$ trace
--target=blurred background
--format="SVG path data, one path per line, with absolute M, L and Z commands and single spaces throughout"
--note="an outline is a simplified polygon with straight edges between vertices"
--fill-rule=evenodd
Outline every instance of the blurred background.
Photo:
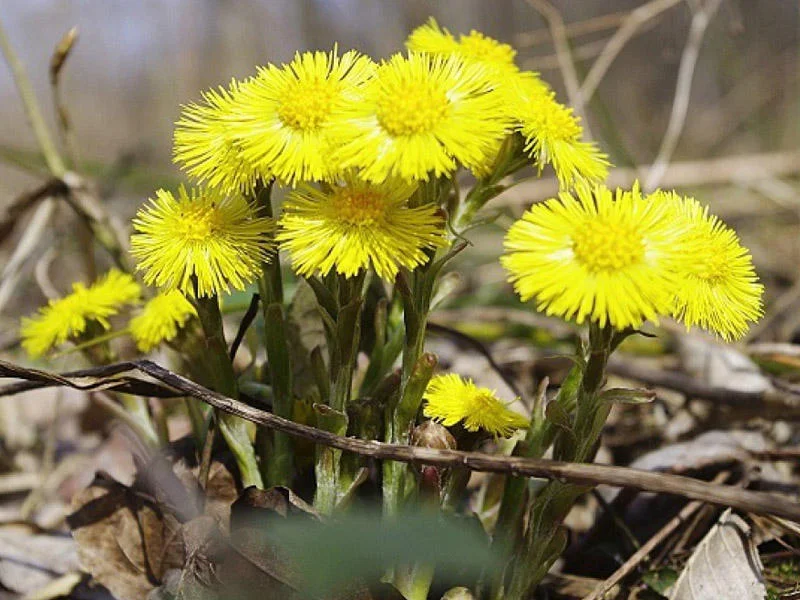
M 295 51 L 353 47 L 380 59 L 402 48 L 406 34 L 432 16 L 456 34 L 476 29 L 517 47 L 520 66 L 537 70 L 558 90 L 562 101 L 576 100 L 567 90 L 548 24 L 534 3 L 518 0 L 374 1 L 370 0 L 7 0 L 0 3 L 0 19 L 30 76 L 51 124 L 56 123 L 47 66 L 57 41 L 74 25 L 80 37 L 61 74 L 61 96 L 68 112 L 80 171 L 96 177 L 115 214 L 125 221 L 158 185 L 174 185 L 179 177 L 170 160 L 173 124 L 183 103 L 198 99 L 201 90 L 252 74 L 256 65 L 289 60 Z M 686 118 L 673 133 L 674 150 L 661 183 L 695 193 L 736 226 L 752 249 L 771 294 L 792 284 L 798 258 L 798 197 L 791 179 L 800 168 L 796 150 L 800 136 L 798 93 L 798 3 L 791 0 L 723 0 L 691 44 L 698 54 L 694 71 L 689 73 Z M 550 4 L 561 15 L 575 79 L 584 81 L 615 34 L 623 34 L 619 52 L 595 80 L 583 109 L 592 135 L 619 168 L 651 164 L 658 154 L 673 110 L 677 76 L 695 14 L 704 4 L 698 0 L 612 0 L 588 2 L 554 1 Z M 42 164 L 10 74 L 5 65 L 0 68 L 0 208 L 37 183 Z M 521 186 L 502 201 L 513 214 L 555 189 L 548 182 L 532 187 Z M 635 173 L 623 170 L 612 176 L 612 183 L 629 185 Z M 69 255 L 76 242 L 65 239 L 58 250 Z M 495 255 L 499 247 L 488 233 L 489 255 Z M 31 289 L 24 304 L 36 303 L 37 289 Z M 14 246 L 6 243 L 0 252 L 2 262 Z M 719 163 L 713 159 L 733 156 L 736 161 Z

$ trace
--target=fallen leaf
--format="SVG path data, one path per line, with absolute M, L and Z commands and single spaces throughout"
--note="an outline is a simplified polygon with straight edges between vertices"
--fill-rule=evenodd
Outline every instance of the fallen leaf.
M 82 568 L 120 600 L 138 600 L 147 596 L 150 591 L 161 585 L 164 574 L 171 568 L 182 568 L 184 561 L 183 543 L 180 537 L 180 525 L 174 516 L 161 510 L 155 503 L 141 496 L 134 490 L 116 482 L 98 481 L 72 499 L 75 512 L 67 519 L 78 547 L 78 557 Z
M 717 523 L 697 546 L 676 583 L 670 598 L 674 600 L 720 600 L 729 598 L 739 600 L 763 600 L 766 596 L 766 588 L 763 578 L 761 561 L 751 537 L 751 529 L 743 519 L 728 509 L 720 518 Z

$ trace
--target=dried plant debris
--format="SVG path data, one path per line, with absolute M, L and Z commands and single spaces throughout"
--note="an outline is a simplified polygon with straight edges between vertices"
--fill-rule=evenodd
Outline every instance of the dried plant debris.
M 42 531 L 30 526 L 21 524 L 8 524 L 0 527 L 0 587 L 19 594 L 30 594 L 44 588 L 63 576 L 77 571 L 79 567 L 75 545 L 70 537 L 64 533 Z
M 718 600 L 726 598 L 741 600 L 763 600 L 767 594 L 761 561 L 751 537 L 751 528 L 742 518 L 727 510 L 702 541 L 698 544 L 680 576 L 670 596 L 670 600 Z

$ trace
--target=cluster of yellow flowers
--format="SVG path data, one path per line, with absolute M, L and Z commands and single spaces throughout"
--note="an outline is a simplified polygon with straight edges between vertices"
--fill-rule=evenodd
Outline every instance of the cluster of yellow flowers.
M 23 317 L 20 331 L 23 347 L 31 358 L 38 358 L 70 339 L 80 339 L 85 335 L 91 336 L 99 332 L 90 330 L 90 324 L 96 324 L 102 332 L 111 329 L 110 319 L 126 307 L 140 304 L 142 289 L 131 275 L 112 269 L 87 288 L 83 283 L 74 283 L 70 294 L 62 298 L 52 300 L 33 317 Z M 148 352 L 163 342 L 168 342 L 176 337 L 179 329 L 197 312 L 179 291 L 168 291 L 159 294 L 145 303 L 141 310 L 131 318 L 127 329 L 140 351 Z
M 505 241 L 505 254 L 501 260 L 522 300 L 536 299 L 540 310 L 581 323 L 588 319 L 603 326 L 607 323 L 620 330 L 668 315 L 683 321 L 687 327 L 700 326 L 727 340 L 741 338 L 747 331 L 749 323 L 761 317 L 763 285 L 759 285 L 749 252 L 741 246 L 735 233 L 694 199 L 660 191 L 644 196 L 636 184 L 631 191 L 618 190 L 614 193 L 601 185 L 591 188 L 579 187 L 574 195 L 564 191 L 559 197 L 534 206 L 510 228 Z
M 445 244 L 445 220 L 438 205 L 413 202 L 420 182 L 451 175 L 461 166 L 481 177 L 491 172 L 505 139 L 520 135 L 529 163 L 540 169 L 551 163 L 564 185 L 598 181 L 606 175 L 608 162 L 595 146 L 582 141 L 579 121 L 534 73 L 519 70 L 511 47 L 474 32 L 459 41 L 432 21 L 413 32 L 408 41 L 409 53 L 396 55 L 379 64 L 356 52 L 309 52 L 297 55 L 288 65 L 262 67 L 254 77 L 205 94 L 201 103 L 186 106 L 175 130 L 175 161 L 204 187 L 174 195 L 162 189 L 135 221 L 131 248 L 148 283 L 203 296 L 240 289 L 258 273 L 258 265 L 277 244 L 290 254 L 295 271 L 303 276 L 334 271 L 349 277 L 369 268 L 386 280 L 393 280 L 400 268 L 412 269 L 427 261 L 427 252 Z M 259 185 L 274 178 L 293 188 L 284 204 L 276 236 L 270 221 L 258 215 L 246 199 Z
M 174 159 L 198 185 L 173 192 L 159 190 L 134 218 L 131 250 L 146 283 L 163 290 L 129 326 L 143 352 L 174 336 L 195 311 L 185 297 L 214 296 L 243 288 L 257 278 L 278 247 L 287 252 L 298 276 L 335 273 L 348 278 L 369 270 L 390 283 L 401 269 L 414 270 L 447 243 L 453 215 L 446 214 L 446 199 L 426 192 L 432 183 L 455 179 L 457 169 L 468 169 L 476 179 L 495 182 L 525 166 L 552 168 L 565 192 L 533 207 L 508 231 L 502 262 L 522 300 L 535 299 L 539 310 L 581 323 L 587 320 L 625 330 L 666 315 L 712 331 L 727 340 L 741 337 L 762 312 L 761 291 L 749 253 L 739 243 L 737 235 L 693 199 L 659 191 L 645 196 L 637 189 L 613 192 L 601 185 L 610 164 L 595 144 L 583 141 L 580 121 L 536 74 L 518 69 L 513 48 L 475 31 L 457 37 L 431 20 L 408 36 L 407 52 L 378 63 L 355 51 L 305 52 L 285 65 L 261 67 L 255 76 L 203 94 L 202 102 L 185 106 L 174 133 Z M 425 414 L 450 424 L 463 419 L 468 429 L 479 426 L 503 435 L 524 424 L 487 390 L 451 376 L 433 381 Z M 77 284 L 73 293 L 22 324 L 25 347 L 35 356 L 85 330 L 87 319 L 108 327 L 106 318 L 117 309 L 95 305 L 102 283 L 86 288 Z M 276 221 L 262 214 L 253 197 L 272 180 L 291 188 Z M 131 298 L 114 298 L 113 307 L 138 299 L 139 289 L 130 279 Z M 447 396 L 469 397 L 455 414 Z

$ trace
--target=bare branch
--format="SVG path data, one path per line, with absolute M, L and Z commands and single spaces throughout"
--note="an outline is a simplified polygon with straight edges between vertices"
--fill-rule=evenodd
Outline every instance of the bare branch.
M 666 166 L 659 185 L 670 188 L 688 187 L 736 182 L 758 181 L 770 178 L 792 175 L 800 172 L 800 150 L 779 152 L 739 155 L 697 161 L 673 162 Z M 559 192 L 558 182 L 554 177 L 520 182 L 502 195 L 492 201 L 492 207 L 507 206 L 523 206 L 552 197 Z M 606 182 L 611 187 L 629 187 L 645 173 L 652 169 L 656 165 L 642 165 L 637 168 L 622 168 L 612 169 Z
M 761 515 L 772 515 L 800 522 L 800 504 L 775 494 L 743 490 L 735 487 L 715 484 L 681 476 L 622 467 L 494 455 L 476 452 L 429 449 L 340 436 L 286 419 L 205 388 L 150 361 L 144 360 L 107 366 L 118 374 L 130 370 L 139 370 L 168 387 L 205 402 L 214 407 L 257 424 L 320 444 L 376 459 L 464 468 L 471 470 L 559 480 L 579 484 L 597 485 L 601 484 L 676 495 L 713 504 L 727 506 Z M 20 367 L 0 360 L 0 377 L 42 380 L 51 379 L 59 385 L 75 386 L 68 377 Z
M 676 85 L 675 95 L 668 125 L 657 156 L 652 167 L 648 172 L 643 185 L 644 190 L 651 190 L 658 187 L 675 150 L 684 126 L 688 110 L 693 78 L 703 39 L 709 23 L 721 4 L 721 0 L 707 0 L 693 15 L 688 38 L 680 62 Z
M 684 0 L 654 0 L 638 7 L 630 13 L 616 32 L 610 39 L 602 52 L 592 66 L 581 86 L 580 91 L 584 101 L 588 103 L 613 62 L 627 43 L 636 35 L 641 26 Z

